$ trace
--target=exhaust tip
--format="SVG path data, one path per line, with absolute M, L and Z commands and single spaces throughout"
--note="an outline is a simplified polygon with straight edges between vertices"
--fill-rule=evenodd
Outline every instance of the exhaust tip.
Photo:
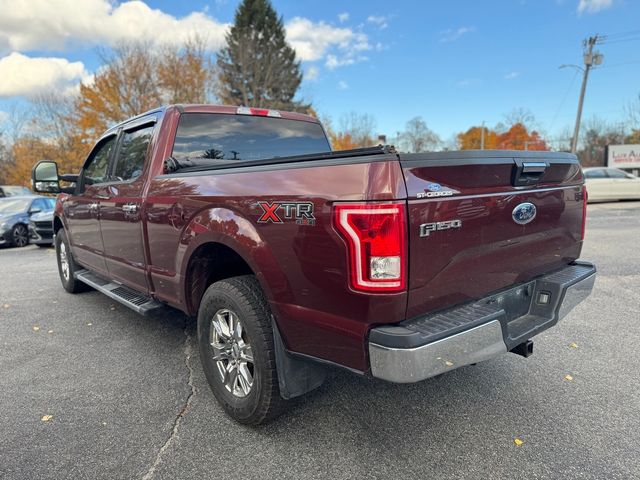
M 520 344 L 510 350 L 510 352 L 522 356 L 526 358 L 533 354 L 533 340 L 528 340 Z

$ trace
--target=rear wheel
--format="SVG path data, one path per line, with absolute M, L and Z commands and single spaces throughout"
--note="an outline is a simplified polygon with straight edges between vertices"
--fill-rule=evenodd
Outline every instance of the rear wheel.
M 240 423 L 256 425 L 272 419 L 280 412 L 284 402 L 279 393 L 270 311 L 257 280 L 252 276 L 241 276 L 214 283 L 208 288 L 203 296 L 198 313 L 198 340 L 201 359 L 206 377 L 215 397 L 231 417 Z
M 56 254 L 60 279 L 64 289 L 70 293 L 76 293 L 87 290 L 87 285 L 75 279 L 75 272 L 81 268 L 74 261 L 65 231 L 62 229 L 56 233 L 55 242 Z
M 16 247 L 25 247 L 29 242 L 28 232 L 27 227 L 23 224 L 18 224 L 13 227 L 12 232 L 12 244 Z

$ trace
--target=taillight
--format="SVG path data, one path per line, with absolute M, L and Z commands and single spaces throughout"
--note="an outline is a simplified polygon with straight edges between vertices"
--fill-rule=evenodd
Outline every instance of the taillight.
M 585 240 L 586 220 L 587 214 L 587 210 L 588 192 L 586 186 L 583 186 L 583 204 L 582 221 L 581 240 Z
M 334 209 L 334 223 L 337 230 L 346 241 L 348 248 L 348 260 L 350 283 L 351 287 L 356 290 L 372 292 L 392 292 L 404 290 L 406 286 L 407 253 L 406 234 L 406 208 L 404 203 L 356 203 L 354 204 L 335 204 Z

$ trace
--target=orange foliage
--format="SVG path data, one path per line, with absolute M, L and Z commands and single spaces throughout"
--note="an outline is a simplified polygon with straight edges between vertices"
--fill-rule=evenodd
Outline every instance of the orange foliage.
M 513 150 L 549 150 L 548 146 L 537 131 L 528 131 L 525 125 L 521 123 L 516 123 L 503 133 L 499 133 L 485 127 L 485 138 L 484 149 Z M 457 135 L 460 150 L 481 149 L 481 139 L 482 127 L 472 127 L 465 132 Z
M 359 148 L 359 145 L 353 140 L 352 136 L 348 133 L 343 133 L 341 132 L 336 134 L 331 134 L 329 135 L 333 150 L 347 150 Z
M 482 145 L 482 127 L 472 127 L 465 132 L 457 135 L 460 150 L 476 149 L 480 149 Z M 498 144 L 498 136 L 495 131 L 485 127 L 484 130 L 484 149 L 496 149 Z

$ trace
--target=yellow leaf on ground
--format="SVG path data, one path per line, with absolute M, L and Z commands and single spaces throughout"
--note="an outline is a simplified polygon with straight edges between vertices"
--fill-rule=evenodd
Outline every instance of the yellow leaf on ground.
M 38 326 L 33 326 L 32 328 L 34 332 L 38 332 L 40 329 L 40 327 Z
M 88 325 L 86 326 L 90 326 L 94 325 L 90 322 L 86 324 Z
M 524 442 L 520 439 L 519 438 L 515 438 L 514 441 L 515 445 L 518 446 L 524 445 L 523 444 Z
M 53 418 L 53 416 L 51 415 L 44 415 L 41 419 L 42 422 L 48 422 L 52 420 Z
M 572 348 L 577 349 L 578 347 L 578 346 L 575 342 L 573 343 L 572 343 L 569 345 L 571 349 Z
M 445 365 L 449 367 L 453 366 L 454 365 L 453 363 L 449 361 L 445 361 Z
M 564 380 L 571 381 L 573 380 L 573 377 L 570 375 L 566 375 L 564 378 L 566 379 Z

